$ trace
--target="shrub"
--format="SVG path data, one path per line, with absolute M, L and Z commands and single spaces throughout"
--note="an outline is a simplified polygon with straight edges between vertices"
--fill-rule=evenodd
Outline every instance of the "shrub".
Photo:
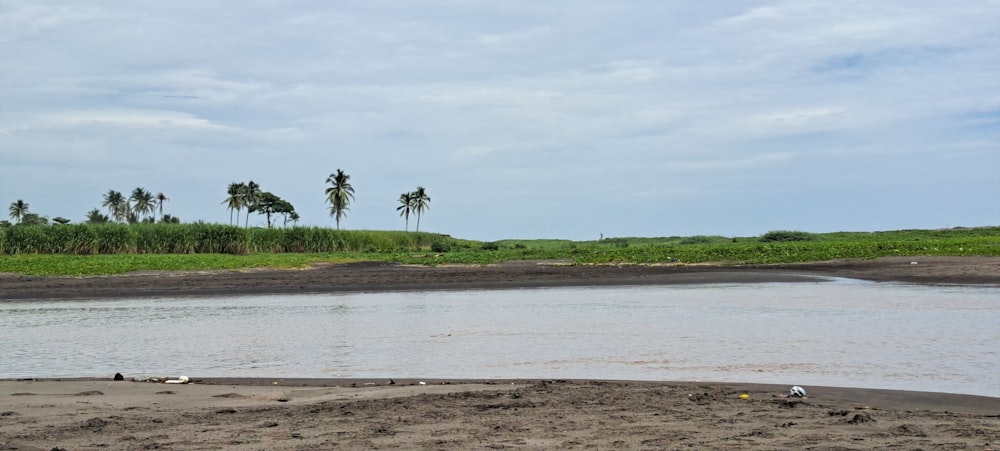
M 615 247 L 624 248 L 629 247 L 629 241 L 623 238 L 607 238 L 602 241 L 602 243 L 610 245 Z
M 797 231 L 782 231 L 771 231 L 766 233 L 760 237 L 759 241 L 764 242 L 782 242 L 805 241 L 811 241 L 815 239 L 813 235 L 807 232 Z
M 450 241 L 444 240 L 436 240 L 431 243 L 431 251 L 439 253 L 443 253 L 451 251 L 453 245 Z

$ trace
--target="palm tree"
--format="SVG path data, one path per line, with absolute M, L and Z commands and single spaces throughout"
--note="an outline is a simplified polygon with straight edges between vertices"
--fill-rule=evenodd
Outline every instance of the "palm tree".
M 249 217 L 250 213 L 256 209 L 261 199 L 262 193 L 258 184 L 251 180 L 241 192 L 241 205 L 247 208 L 246 228 L 248 227 Z
M 159 191 L 154 197 L 156 204 L 158 208 L 160 217 L 163 218 L 163 206 L 164 202 L 171 200 L 163 193 Z
M 330 215 L 335 217 L 338 231 L 341 218 L 346 217 L 346 213 L 349 209 L 349 205 L 354 197 L 354 190 L 349 182 L 350 176 L 341 169 L 337 169 L 336 173 L 331 173 L 326 182 L 332 185 L 326 189 L 327 203 L 330 203 Z
M 141 187 L 137 187 L 133 191 L 129 199 L 132 204 L 132 211 L 135 215 L 136 222 L 140 222 L 141 218 L 149 215 L 155 213 L 155 201 L 152 193 Z
M 405 230 L 408 231 L 408 219 L 412 211 L 413 205 L 413 193 L 411 192 L 401 194 L 398 200 L 401 205 L 396 210 L 400 212 L 400 216 L 404 216 L 406 226 Z
M 233 212 L 236 211 L 238 219 L 239 212 L 242 208 L 243 204 L 242 193 L 247 186 L 243 183 L 231 182 L 228 187 L 227 190 L 228 197 L 223 202 L 231 212 L 230 222 L 231 226 L 233 222 Z
M 11 219 L 21 223 L 27 214 L 28 214 L 29 204 L 20 199 L 12 203 L 9 208 L 10 216 Z
M 425 188 L 421 186 L 418 186 L 416 191 L 411 194 L 412 198 L 412 210 L 417 216 L 417 222 L 416 231 L 419 231 L 420 219 L 425 210 L 429 210 L 429 203 L 431 200 L 427 194 Z
M 126 198 L 119 192 L 110 189 L 104 196 L 104 200 L 102 206 L 108 207 L 109 215 L 117 221 L 115 222 L 121 222 L 128 218 L 131 208 Z
M 87 218 L 86 223 L 91 224 L 103 224 L 109 222 L 110 218 L 102 214 L 96 208 L 87 213 Z

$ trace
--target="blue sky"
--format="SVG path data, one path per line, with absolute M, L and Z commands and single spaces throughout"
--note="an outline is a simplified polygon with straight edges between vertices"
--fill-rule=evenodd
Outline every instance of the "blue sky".
M 357 197 L 341 227 L 380 230 L 404 228 L 395 208 L 400 194 L 424 185 L 432 199 L 420 228 L 469 239 L 538 238 L 595 239 L 600 236 L 757 235 L 777 228 L 823 232 L 1000 225 L 1000 4 L 995 1 L 600 1 L 578 0 L 480 2 L 459 0 L 347 1 L 342 2 L 249 0 L 240 3 L 188 1 L 0 1 L 0 204 L 25 199 L 33 212 L 81 221 L 110 188 L 127 193 L 139 186 L 171 197 L 164 210 L 187 221 L 229 222 L 229 213 L 221 203 L 229 182 L 252 180 L 295 205 L 305 225 L 333 226 L 322 196 L 326 177 L 340 167 L 351 175 Z

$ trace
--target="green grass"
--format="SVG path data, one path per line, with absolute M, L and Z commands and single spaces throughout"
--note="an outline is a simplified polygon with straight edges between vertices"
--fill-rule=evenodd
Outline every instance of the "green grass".
M 842 232 L 826 234 L 781 231 L 760 237 L 742 237 L 730 238 L 714 236 L 643 238 L 608 238 L 601 241 L 533 240 L 507 240 L 490 243 L 496 250 L 485 251 L 477 247 L 457 249 L 433 258 L 434 263 L 453 263 L 486 264 L 512 260 L 537 259 L 565 259 L 577 264 L 628 264 L 717 262 L 723 264 L 759 264 L 819 261 L 842 258 L 867 259 L 889 256 L 1000 256 L 1000 226 L 983 228 L 936 230 L 910 230 L 883 232 Z M 408 258 L 401 254 L 396 260 L 419 264 L 421 259 Z
M 0 257 L 0 272 L 7 272 L 45 276 L 76 276 L 109 275 L 141 271 L 188 271 L 211 270 L 247 270 L 257 268 L 270 268 L 289 269 L 302 268 L 319 263 L 342 263 L 374 260 L 371 256 L 367 257 L 363 254 L 322 254 L 288 253 L 278 254 L 261 253 L 242 256 L 227 254 L 122 254 L 85 256 L 58 254 L 24 254 L 12 256 Z
M 654 238 L 609 238 L 599 241 L 539 240 L 505 240 L 487 243 L 452 238 L 446 235 L 423 233 L 364 231 L 339 231 L 319 228 L 243 229 L 227 226 L 193 224 L 188 228 L 183 225 L 129 226 L 88 226 L 10 227 L 0 230 L 0 272 L 40 275 L 100 275 L 142 271 L 240 270 L 259 268 L 299 268 L 318 263 L 339 263 L 353 261 L 387 261 L 430 265 L 445 264 L 487 264 L 518 260 L 559 259 L 581 264 L 717 263 L 739 265 L 818 261 L 842 258 L 865 259 L 889 256 L 1000 256 L 1000 227 L 936 230 L 909 230 L 882 232 L 842 232 L 822 234 L 784 231 L 771 232 L 760 237 L 678 236 Z

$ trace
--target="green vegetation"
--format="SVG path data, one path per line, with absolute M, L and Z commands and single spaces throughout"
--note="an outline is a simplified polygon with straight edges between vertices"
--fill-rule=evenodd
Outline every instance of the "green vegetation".
M 124 254 L 83 256 L 73 255 L 37 254 L 0 257 L 0 272 L 8 272 L 46 276 L 79 276 L 119 274 L 142 271 L 188 271 L 211 270 L 248 270 L 258 268 L 270 268 L 289 269 L 302 268 L 319 263 L 343 263 L 370 259 L 361 254 L 354 255 L 322 253 L 314 254 L 278 254 L 261 253 L 243 256 L 224 254 Z
M 357 231 L 299 227 L 269 229 L 198 223 L 194 224 L 66 224 L 46 226 L 12 225 L 0 228 L 0 271 L 44 275 L 114 274 L 129 271 L 235 269 L 266 267 L 294 268 L 322 262 L 383 261 L 422 264 L 486 264 L 517 260 L 558 259 L 577 264 L 642 264 L 669 263 L 684 264 L 710 262 L 732 265 L 816 261 L 844 258 L 867 259 L 888 256 L 1000 256 L 1000 227 L 964 228 L 940 230 L 911 230 L 867 233 L 843 232 L 822 234 L 776 231 L 757 237 L 730 238 L 715 236 L 644 238 L 609 238 L 596 241 L 542 240 L 504 240 L 493 242 L 470 241 L 427 232 Z
M 784 242 L 807 241 L 815 240 L 815 235 L 805 232 L 799 231 L 785 231 L 772 231 L 766 233 L 760 237 L 760 242 Z
M 144 224 L 73 224 L 46 226 L 13 226 L 0 228 L 0 252 L 7 254 L 67 254 L 84 255 L 107 254 L 182 254 L 221 253 L 239 255 L 259 253 L 313 253 L 336 252 L 356 253 L 361 252 L 380 253 L 402 251 L 419 251 L 444 236 L 428 233 L 381 231 L 343 231 L 313 227 L 295 227 L 278 229 L 248 228 L 217 224 L 196 223 L 192 224 Z
M 562 240 L 507 240 L 483 243 L 477 242 L 456 243 L 450 252 L 432 256 L 433 264 L 452 263 L 485 264 L 514 260 L 561 259 L 577 264 L 645 264 L 668 263 L 685 264 L 710 262 L 730 265 L 783 263 L 830 260 L 843 258 L 868 259 L 889 256 L 1000 256 L 1000 227 L 938 230 L 915 230 L 871 233 L 845 232 L 826 234 L 810 234 L 811 239 L 803 241 L 768 241 L 763 237 L 729 238 L 708 236 L 652 238 L 610 238 L 599 241 L 577 242 Z M 428 263 L 428 259 L 399 255 L 395 260 L 408 263 Z

